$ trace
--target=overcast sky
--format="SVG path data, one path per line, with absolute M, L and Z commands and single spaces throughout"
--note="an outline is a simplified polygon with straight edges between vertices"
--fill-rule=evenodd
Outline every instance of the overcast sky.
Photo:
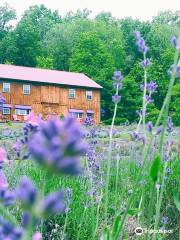
M 64 15 L 67 11 L 75 11 L 78 9 L 82 9 L 87 8 L 93 11 L 93 16 L 102 11 L 106 11 L 111 12 L 114 17 L 121 18 L 128 16 L 130 16 L 134 18 L 138 18 L 142 20 L 151 20 L 152 16 L 157 15 L 159 11 L 171 9 L 170 10 L 176 11 L 174 10 L 180 10 L 180 0 L 9 0 L 3 1 L 5 0 L 0 0 L 2 4 L 6 2 L 11 6 L 16 9 L 19 17 L 20 17 L 25 9 L 32 5 L 38 4 L 42 4 L 42 3 L 53 10 L 59 10 L 60 15 Z

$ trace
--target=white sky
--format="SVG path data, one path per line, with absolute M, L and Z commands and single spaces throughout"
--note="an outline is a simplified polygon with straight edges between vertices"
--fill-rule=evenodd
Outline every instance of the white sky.
M 29 6 L 43 3 L 44 5 L 53 10 L 59 10 L 60 15 L 64 15 L 67 11 L 75 11 L 78 9 L 82 9 L 87 8 L 93 11 L 93 15 L 95 15 L 102 11 L 106 11 L 111 12 L 114 17 L 121 18 L 128 16 L 130 16 L 134 18 L 138 18 L 142 20 L 151 20 L 152 16 L 157 15 L 159 11 L 171 9 L 170 10 L 176 11 L 174 10 L 180 10 L 180 0 L 0 0 L 0 5 L 6 2 L 11 6 L 16 9 L 18 16 L 20 17 L 25 9 L 27 9 Z

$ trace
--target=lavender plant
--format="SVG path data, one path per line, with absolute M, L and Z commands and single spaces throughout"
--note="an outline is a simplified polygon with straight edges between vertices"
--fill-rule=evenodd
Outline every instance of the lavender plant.
M 144 60 L 140 64 L 144 71 L 144 84 L 140 86 L 143 91 L 143 101 L 142 108 L 139 112 L 140 119 L 136 131 L 132 133 L 132 138 L 139 140 L 143 140 L 144 145 L 143 152 L 143 159 L 142 163 L 141 168 L 136 178 L 133 190 L 131 195 L 127 201 L 126 208 L 122 217 L 119 215 L 115 216 L 114 225 L 110 231 L 108 228 L 105 229 L 101 239 L 118 239 L 122 234 L 124 226 L 128 213 L 132 211 L 132 206 L 133 206 L 137 191 L 139 191 L 138 185 L 139 185 L 142 179 L 142 175 L 145 168 L 151 166 L 150 171 L 150 177 L 153 182 L 151 189 L 151 194 L 149 206 L 150 210 L 148 214 L 148 221 L 147 226 L 148 230 L 146 235 L 146 239 L 150 239 L 150 234 L 147 233 L 150 229 L 150 224 L 149 220 L 154 216 L 152 216 L 153 210 L 153 199 L 154 195 L 155 187 L 157 188 L 157 197 L 155 218 L 153 240 L 158 238 L 157 230 L 159 223 L 162 200 L 164 190 L 165 178 L 165 174 L 171 171 L 167 170 L 168 163 L 163 164 L 163 148 L 166 128 L 168 132 L 172 130 L 173 125 L 170 117 L 168 117 L 169 107 L 172 92 L 172 88 L 176 77 L 179 77 L 179 62 L 180 64 L 179 55 L 179 39 L 173 37 L 172 42 L 176 50 L 175 58 L 174 63 L 170 68 L 168 72 L 171 76 L 168 91 L 166 97 L 155 126 L 157 127 L 161 119 L 163 119 L 163 125 L 157 129 L 156 133 L 152 135 L 153 127 L 151 122 L 147 122 L 147 129 L 151 134 L 150 139 L 147 145 L 146 126 L 146 111 L 148 103 L 152 102 L 151 94 L 155 91 L 157 87 L 156 83 L 152 82 L 147 83 L 147 69 L 151 63 L 149 59 L 146 56 L 148 49 L 144 40 L 141 36 L 140 32 L 136 31 L 134 33 L 136 40 L 136 44 L 139 51 L 143 53 Z M 150 151 L 156 134 L 161 134 L 160 135 L 159 147 L 159 154 L 154 157 L 152 164 L 147 162 Z M 141 124 L 142 121 L 143 127 L 143 136 L 140 136 L 138 132 Z M 141 209 L 141 205 L 143 200 L 141 195 L 138 211 Z M 109 162 L 111 162 L 111 146 L 109 149 Z M 120 99 L 117 95 L 114 99 L 116 104 Z M 161 175 L 160 171 L 161 166 L 163 170 Z M 156 187 L 157 181 L 160 188 Z M 116 113 L 116 109 L 115 107 L 114 116 Z M 110 144 L 112 140 L 110 135 Z M 108 175 L 110 171 L 110 167 L 108 173 Z M 108 194 L 108 191 L 105 193 Z M 108 180 L 109 183 L 109 177 Z
M 53 192 L 46 196 L 42 196 L 31 180 L 25 176 L 20 179 L 19 185 L 16 189 L 12 190 L 9 189 L 6 177 L 2 169 L 2 165 L 7 161 L 7 153 L 2 147 L 0 150 L 0 199 L 1 203 L 0 208 L 0 213 L 3 217 L 0 223 L 1 226 L 0 231 L 1 240 L 8 239 L 12 240 L 21 239 L 30 239 L 39 240 L 43 238 L 39 232 L 32 233 L 39 224 L 40 220 L 48 217 L 48 216 L 65 213 L 66 209 L 64 194 L 62 190 L 53 193 Z M 78 174 L 80 171 L 79 157 L 85 153 L 86 147 L 82 140 L 83 132 L 78 124 L 70 116 L 62 121 L 56 118 L 49 119 L 46 123 L 43 121 L 31 116 L 30 120 L 24 128 L 24 140 L 20 142 L 25 145 L 36 162 L 39 163 L 52 173 Z M 12 206 L 16 204 L 20 205 L 23 211 L 22 214 L 22 222 L 20 227 L 18 227 L 18 222 L 14 216 L 10 212 L 7 208 L 8 206 Z

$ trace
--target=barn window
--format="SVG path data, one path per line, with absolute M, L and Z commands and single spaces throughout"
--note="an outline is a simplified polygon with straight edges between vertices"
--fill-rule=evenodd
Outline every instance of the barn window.
M 25 116 L 30 114 L 28 113 L 30 113 L 32 108 L 31 107 L 31 106 L 17 105 L 15 105 L 15 114 L 18 115 Z
M 30 93 L 30 85 L 24 84 L 23 85 L 23 94 L 25 95 L 29 95 Z
M 18 115 L 26 116 L 27 115 L 30 113 L 30 110 L 24 109 L 15 109 L 15 114 Z
M 3 83 L 3 92 L 5 93 L 9 93 L 10 91 L 10 83 L 4 82 Z
M 87 114 L 86 112 L 87 117 L 93 119 L 94 117 L 94 111 L 91 110 L 87 110 Z
M 86 99 L 88 100 L 92 100 L 92 91 L 86 91 Z
M 70 99 L 74 99 L 76 95 L 76 93 L 75 89 L 69 89 L 69 94 L 68 95 Z
M 71 116 L 75 118 L 82 119 L 83 118 L 83 114 L 84 114 L 83 110 L 70 109 L 69 112 Z
M 3 108 L 3 115 L 9 115 L 11 111 L 10 108 L 4 107 Z

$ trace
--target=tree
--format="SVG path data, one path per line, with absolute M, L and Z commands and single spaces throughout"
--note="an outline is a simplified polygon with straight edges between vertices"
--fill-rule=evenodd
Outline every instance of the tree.
M 51 12 L 53 11 L 47 8 L 42 4 L 41 5 L 37 6 L 39 5 L 32 6 L 27 10 L 25 12 L 20 22 L 27 22 L 35 28 L 39 37 L 39 39 L 41 42 L 44 38 L 46 34 L 54 25 L 62 22 L 62 20 L 57 11 Z
M 70 60 L 70 70 L 73 71 L 77 71 L 82 72 L 95 79 L 99 82 L 101 82 L 106 79 L 111 78 L 113 72 L 114 64 L 113 57 L 109 54 L 108 49 L 105 45 L 98 37 L 96 33 L 91 32 L 87 32 L 80 35 L 79 40 L 77 41 L 75 46 L 72 52 L 72 56 Z
M 133 31 L 137 30 L 141 32 L 142 36 L 146 39 L 151 26 L 149 22 L 142 22 L 139 20 L 135 20 L 130 17 L 127 18 L 119 20 L 119 28 L 121 29 L 123 36 L 123 37 L 125 44 L 125 48 L 126 56 L 124 60 L 125 64 L 125 72 L 127 75 L 130 71 L 132 67 L 140 56 L 140 55 L 135 44 L 135 39 L 133 33 Z
M 44 57 L 38 56 L 37 59 L 37 66 L 38 68 L 49 69 L 54 69 L 54 62 L 52 58 L 48 57 Z
M 36 58 L 39 54 L 40 56 L 40 46 L 39 37 L 35 27 L 32 25 L 27 21 L 21 21 L 17 26 L 17 27 L 14 33 L 15 41 L 15 45 L 17 49 L 17 55 L 14 61 L 14 62 L 16 65 L 25 66 L 29 66 L 33 67 L 36 66 Z
M 14 32 L 9 32 L 0 42 L 0 63 L 10 62 L 13 63 L 15 62 L 18 55 L 18 49 L 16 45 L 16 41 Z
M 173 12 L 169 10 L 161 12 L 155 17 L 154 17 L 152 22 L 155 23 L 161 24 L 172 25 L 180 26 L 180 10 Z
M 72 56 L 70 60 L 70 71 L 82 72 L 86 74 L 90 77 L 95 80 L 105 88 L 102 91 L 102 108 L 106 110 L 106 117 L 110 117 L 109 114 L 111 111 L 109 106 L 111 101 L 112 91 L 112 80 L 111 80 L 114 69 L 114 63 L 112 55 L 110 54 L 106 45 L 101 41 L 96 33 L 92 32 L 88 32 L 80 35 L 79 39 L 74 47 L 72 52 Z
M 3 6 L 0 6 L 0 41 L 12 27 L 10 24 L 11 21 L 16 19 L 16 14 L 15 10 L 11 8 L 8 4 L 4 4 Z
M 148 34 L 147 39 L 149 43 L 150 50 L 150 54 L 152 58 L 157 60 L 162 63 L 163 63 L 164 59 L 162 58 L 162 54 L 169 49 L 173 52 L 173 49 L 171 44 L 171 40 L 172 36 L 180 35 L 179 34 L 180 32 L 178 27 L 166 25 L 164 24 L 155 24 L 157 23 L 153 24 L 152 25 L 150 32 Z

